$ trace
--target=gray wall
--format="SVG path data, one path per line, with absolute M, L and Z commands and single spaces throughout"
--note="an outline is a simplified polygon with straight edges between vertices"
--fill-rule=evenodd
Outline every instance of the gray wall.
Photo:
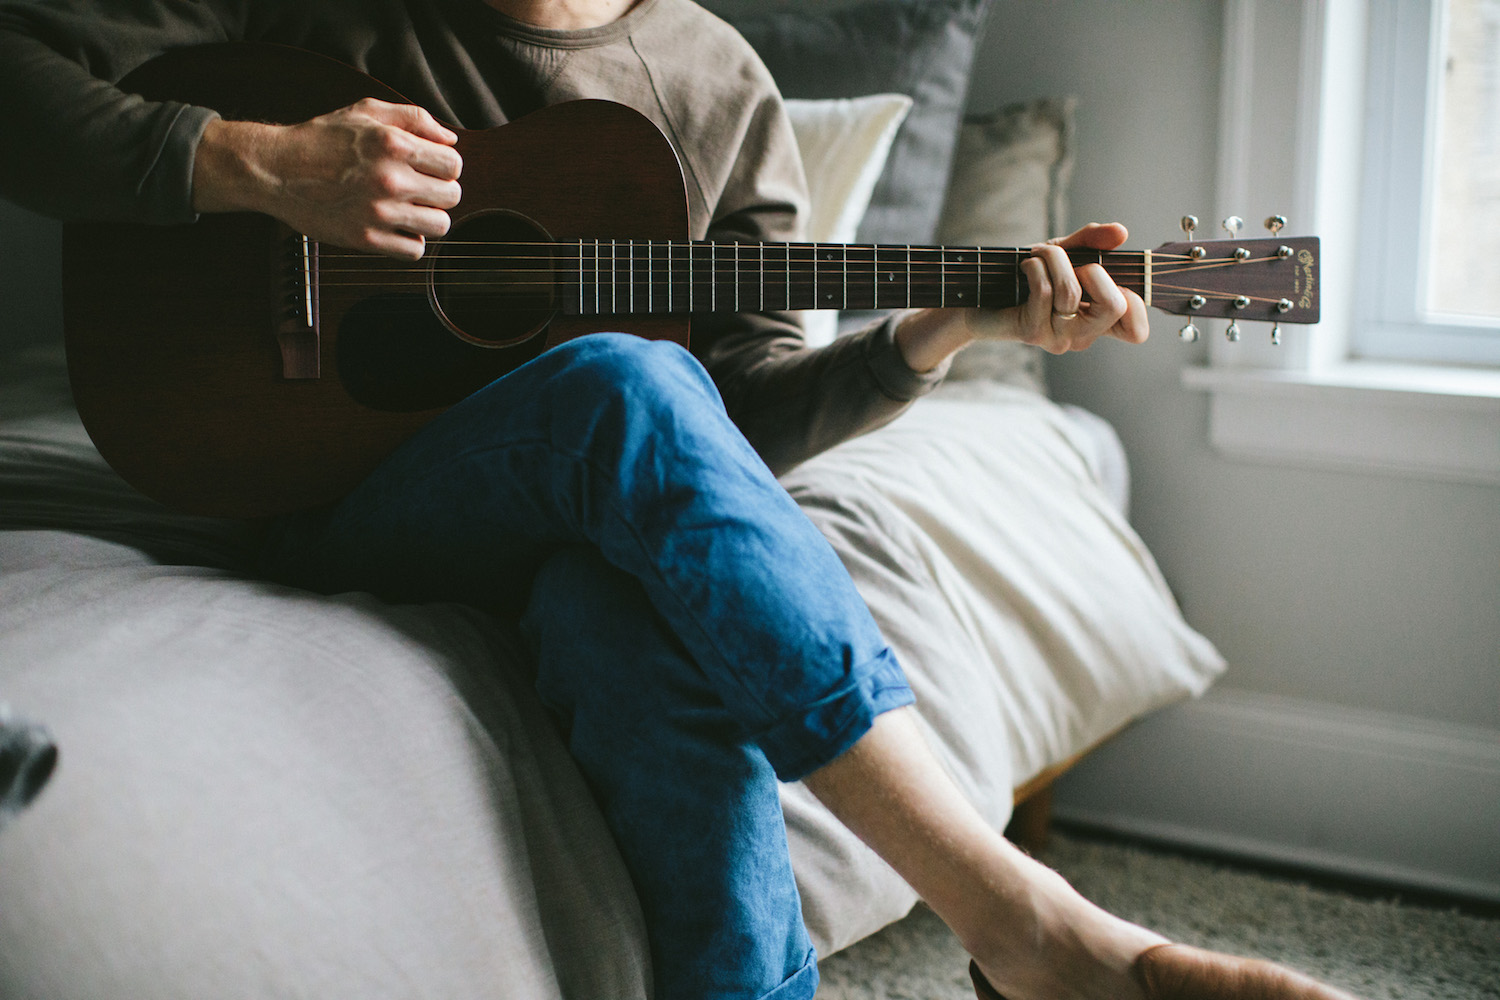
M 1152 312 L 1153 339 L 1141 350 L 1113 344 L 1051 364 L 1055 394 L 1103 414 L 1118 428 L 1133 462 L 1133 519 L 1180 597 L 1189 620 L 1217 643 L 1231 664 L 1222 692 L 1266 697 L 1255 703 L 1312 707 L 1311 718 L 1355 719 L 1358 739 L 1389 747 L 1394 730 L 1466 740 L 1465 778 L 1500 787 L 1485 741 L 1500 743 L 1500 488 L 1229 461 L 1207 443 L 1207 396 L 1180 385 L 1180 368 L 1202 362 L 1206 349 L 1179 341 L 1176 318 Z M 972 112 L 1028 97 L 1071 93 L 1080 96 L 1077 163 L 1070 214 L 1072 222 L 1120 220 L 1130 227 L 1135 248 L 1178 238 L 1177 219 L 1189 212 L 1209 220 L 1214 207 L 1222 11 L 1220 2 L 998 1 L 982 46 L 970 99 Z M 1191 737 L 1168 716 L 1062 787 L 1063 811 L 1109 824 L 1292 858 L 1343 852 L 1349 869 L 1402 868 L 1405 832 L 1392 834 L 1391 856 L 1377 863 L 1346 843 L 1360 834 L 1324 829 L 1305 844 L 1246 844 L 1243 830 L 1209 831 L 1220 819 L 1166 786 L 1194 767 L 1195 739 L 1213 739 L 1211 726 Z M 1256 775 L 1264 808 L 1290 814 L 1325 807 L 1303 801 L 1298 770 L 1312 765 L 1313 750 L 1281 748 Z M 1385 821 L 1412 828 L 1431 821 L 1433 837 L 1473 838 L 1472 831 L 1410 814 L 1420 789 L 1386 788 Z M 1478 862 L 1480 844 L 1470 853 L 1467 889 L 1484 893 L 1500 885 L 1500 861 Z M 1484 816 L 1490 854 L 1500 856 L 1500 813 Z M 1204 799 L 1212 798 L 1214 774 L 1186 775 Z M 1129 764 L 1173 765 L 1155 775 Z M 1495 795 L 1467 808 L 1492 809 Z

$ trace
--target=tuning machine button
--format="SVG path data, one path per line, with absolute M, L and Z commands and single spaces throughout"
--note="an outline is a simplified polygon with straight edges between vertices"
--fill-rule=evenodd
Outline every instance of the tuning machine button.
M 1267 218 L 1264 223 L 1266 229 L 1274 236 L 1279 235 L 1279 231 L 1287 225 L 1287 220 L 1284 216 L 1278 215 L 1272 215 Z
M 1189 241 L 1193 240 L 1193 234 L 1199 224 L 1198 218 L 1193 215 L 1184 215 L 1180 221 L 1180 226 Z M 1206 255 L 1207 251 L 1201 246 L 1192 246 L 1187 253 L 1189 257 L 1195 260 L 1202 260 Z

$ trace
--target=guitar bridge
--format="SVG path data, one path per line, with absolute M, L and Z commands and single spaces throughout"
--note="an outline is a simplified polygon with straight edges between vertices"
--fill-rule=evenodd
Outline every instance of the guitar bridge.
M 282 361 L 282 377 L 286 379 L 316 379 L 320 377 L 320 349 L 318 295 L 318 244 L 305 235 L 291 234 L 277 241 L 272 271 L 274 286 L 272 295 L 275 311 L 275 330 Z

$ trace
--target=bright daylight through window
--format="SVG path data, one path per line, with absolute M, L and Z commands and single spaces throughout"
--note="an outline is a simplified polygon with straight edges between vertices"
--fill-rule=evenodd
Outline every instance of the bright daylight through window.
M 1500 0 L 1448 0 L 1436 107 L 1435 182 L 1430 192 L 1429 245 L 1426 297 L 1427 308 L 1448 323 L 1500 324 L 1500 231 Z

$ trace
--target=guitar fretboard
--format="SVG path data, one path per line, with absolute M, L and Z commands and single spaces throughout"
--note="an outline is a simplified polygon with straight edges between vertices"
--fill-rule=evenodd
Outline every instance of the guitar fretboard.
M 1007 307 L 1025 300 L 1028 287 L 1019 263 L 1031 254 L 1027 249 L 1000 248 L 695 241 L 583 240 L 554 246 L 556 272 L 564 285 L 560 298 L 565 314 L 602 315 L 825 309 L 886 309 L 939 307 Z M 1102 263 L 1125 286 L 1141 290 L 1143 279 L 1141 253 L 1070 250 L 1074 265 Z

